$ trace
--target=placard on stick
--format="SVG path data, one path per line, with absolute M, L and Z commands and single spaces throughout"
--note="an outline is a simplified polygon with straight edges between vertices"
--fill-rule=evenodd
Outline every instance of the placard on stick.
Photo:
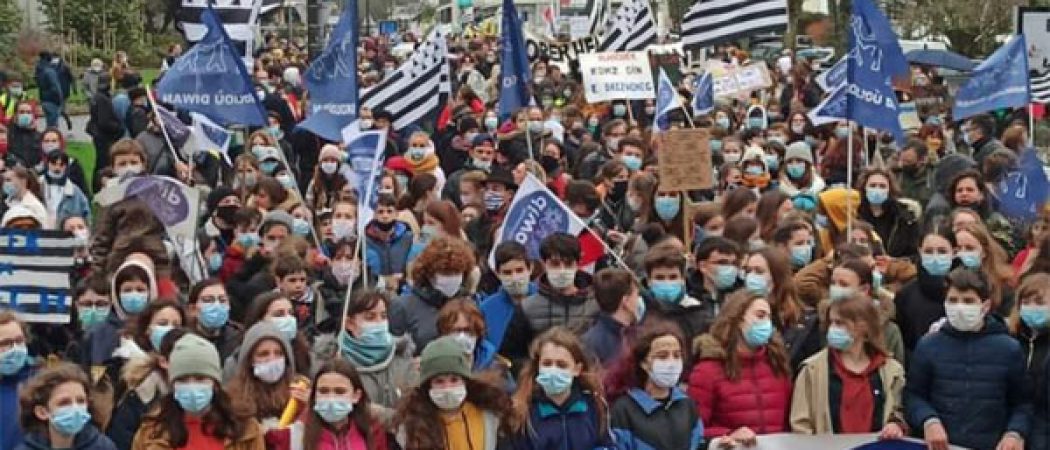
M 665 135 L 658 155 L 660 186 L 661 191 L 682 191 L 702 189 L 709 189 L 713 187 L 713 174 L 708 129 L 671 129 Z

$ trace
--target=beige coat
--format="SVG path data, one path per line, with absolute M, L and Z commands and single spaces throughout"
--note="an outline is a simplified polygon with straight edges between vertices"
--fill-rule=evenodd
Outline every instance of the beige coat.
M 789 423 L 792 431 L 796 433 L 813 434 L 828 434 L 833 432 L 828 393 L 829 389 L 829 350 L 825 348 L 804 361 L 794 387 Z M 891 421 L 904 423 L 903 391 L 905 383 L 905 374 L 903 366 L 892 358 L 887 358 L 878 372 L 886 394 L 882 422 L 887 424 Z

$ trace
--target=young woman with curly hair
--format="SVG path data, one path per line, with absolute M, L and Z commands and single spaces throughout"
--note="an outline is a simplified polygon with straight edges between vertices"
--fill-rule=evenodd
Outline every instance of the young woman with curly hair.
M 519 428 L 519 421 L 512 406 L 511 398 L 500 388 L 471 378 L 469 364 L 461 346 L 451 337 L 442 337 L 432 342 L 423 350 L 420 361 L 421 383 L 408 393 L 398 410 L 393 423 L 399 446 L 405 450 L 463 449 L 492 450 L 507 442 Z
M 19 406 L 18 420 L 9 416 L 5 419 L 12 423 L 20 421 L 24 436 L 4 436 L 4 444 L 17 444 L 19 448 L 45 449 L 62 448 L 85 450 L 116 450 L 117 446 L 92 423 L 88 376 L 76 365 L 69 363 L 61 363 L 39 372 L 21 387 L 18 400 Z M 14 414 L 14 410 L 4 410 L 9 414 Z
M 390 331 L 396 335 L 410 334 L 418 350 L 437 337 L 437 311 L 452 298 L 474 294 L 468 286 L 467 279 L 475 267 L 476 261 L 471 247 L 463 240 L 451 237 L 439 237 L 428 245 L 414 262 L 412 273 L 413 284 L 408 293 L 391 304 L 390 315 Z

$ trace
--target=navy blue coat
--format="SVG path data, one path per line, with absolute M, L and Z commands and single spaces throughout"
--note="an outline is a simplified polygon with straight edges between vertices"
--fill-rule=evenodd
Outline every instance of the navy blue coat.
M 117 450 L 117 448 L 111 440 L 103 434 L 90 422 L 74 437 L 72 450 Z M 17 450 L 51 450 L 52 446 L 48 442 L 48 436 L 38 433 L 32 433 L 26 435 L 22 444 L 17 447 Z
M 1025 358 L 1019 344 L 1008 334 L 1006 326 L 998 316 L 990 315 L 985 318 L 985 327 L 979 332 L 961 332 L 946 324 L 939 332 L 925 336 L 919 342 L 911 358 L 905 393 L 905 403 L 908 422 L 915 430 L 922 430 L 925 423 L 932 418 L 940 419 L 952 444 L 977 449 L 993 449 L 1006 432 L 1012 431 L 1024 436 L 1028 435 L 1032 407 L 1025 388 Z
M 515 442 L 514 448 L 524 450 L 590 450 L 604 448 L 613 448 L 611 435 L 607 423 L 603 428 L 599 422 L 594 395 L 580 390 L 578 386 L 574 385 L 570 396 L 562 406 L 554 405 L 542 392 L 534 395 L 528 422 L 524 428 L 523 433 Z M 606 414 L 606 421 L 610 420 Z

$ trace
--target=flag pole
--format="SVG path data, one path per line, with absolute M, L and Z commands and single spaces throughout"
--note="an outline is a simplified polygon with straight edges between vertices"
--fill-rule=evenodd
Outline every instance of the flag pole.
M 169 149 L 178 162 L 183 162 L 174 148 L 163 122 L 161 121 L 160 126 L 162 134 Z M 146 92 L 147 94 L 147 98 L 153 110 L 155 120 L 157 120 L 158 115 L 157 111 L 157 105 L 152 93 L 152 85 L 147 84 Z M 192 180 L 193 166 L 193 158 L 191 154 L 189 165 L 190 165 L 190 177 Z
M 531 132 L 530 127 L 528 124 L 528 114 L 526 111 L 526 116 L 527 120 L 526 125 L 526 138 L 527 146 L 529 153 L 529 159 L 535 161 L 532 142 L 531 139 Z
M 853 137 L 852 122 L 847 119 L 848 134 L 847 137 L 847 180 L 846 205 L 847 227 L 846 240 L 849 241 L 849 237 L 852 231 L 853 221 L 853 214 L 851 214 L 851 200 L 853 176 L 853 156 L 854 152 L 852 147 L 853 141 Z
M 1029 133 L 1029 146 L 1034 149 L 1035 145 L 1035 139 L 1034 116 L 1034 109 L 1031 102 L 1029 102 L 1027 107 L 1028 111 Z
M 286 170 L 293 180 L 293 188 L 302 203 L 302 206 L 307 206 L 305 198 L 298 186 L 298 180 L 292 168 L 285 157 L 283 149 L 280 146 L 280 142 L 275 139 L 277 151 L 279 157 Z M 311 209 L 310 228 L 309 226 L 310 235 L 316 246 L 322 255 L 328 256 L 317 234 L 313 223 L 316 219 L 316 216 Z M 250 145 L 250 140 L 248 142 Z

